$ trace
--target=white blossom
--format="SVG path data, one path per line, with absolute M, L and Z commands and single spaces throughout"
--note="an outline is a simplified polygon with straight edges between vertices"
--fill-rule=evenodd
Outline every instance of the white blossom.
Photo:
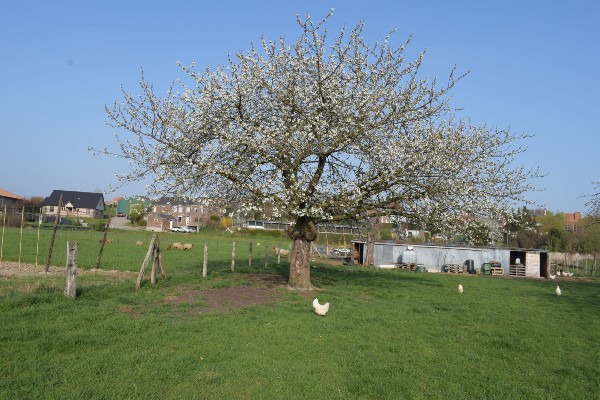
M 381 215 L 426 219 L 440 225 L 452 224 L 465 215 L 488 218 L 501 214 L 518 202 L 526 201 L 525 195 L 534 188 L 529 180 L 539 174 L 516 164 L 515 158 L 526 149 L 517 144 L 528 135 L 515 135 L 509 130 L 476 125 L 456 118 L 449 94 L 460 77 L 452 70 L 445 84 L 420 74 L 425 52 L 407 61 L 405 51 L 411 39 L 394 47 L 392 33 L 372 46 L 363 38 L 363 23 L 329 41 L 323 26 L 329 16 L 317 24 L 309 17 L 297 20 L 302 32 L 295 42 L 261 40 L 248 51 L 230 55 L 228 65 L 215 68 L 196 69 L 195 65 L 181 67 L 193 82 L 189 86 L 178 80 L 163 97 L 154 93 L 152 84 L 141 78 L 141 95 L 135 96 L 123 90 L 123 101 L 106 110 L 111 124 L 118 132 L 119 155 L 132 163 L 132 170 L 118 177 L 123 183 L 153 176 L 153 193 L 225 198 L 242 203 L 246 210 L 256 210 L 269 203 L 280 216 L 295 220 L 307 218 L 314 222 L 358 219 Z

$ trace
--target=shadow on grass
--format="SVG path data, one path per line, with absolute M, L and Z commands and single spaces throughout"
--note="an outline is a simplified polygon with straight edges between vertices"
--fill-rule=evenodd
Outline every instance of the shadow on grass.
M 311 275 L 313 283 L 317 286 L 325 286 L 344 285 L 383 289 L 414 286 L 421 286 L 440 287 L 444 285 L 431 279 L 425 274 L 421 273 L 395 270 L 390 271 L 364 267 L 317 267 L 311 267 Z

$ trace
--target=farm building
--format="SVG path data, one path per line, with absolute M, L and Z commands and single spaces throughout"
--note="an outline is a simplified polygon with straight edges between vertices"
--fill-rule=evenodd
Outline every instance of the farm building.
M 126 216 L 130 215 L 131 211 L 135 209 L 141 213 L 145 212 L 147 208 L 151 203 L 150 199 L 146 197 L 142 196 L 130 196 L 126 197 L 123 197 L 117 201 L 117 214 L 125 215 Z
M 0 214 L 5 209 L 16 207 L 18 202 L 24 200 L 23 197 L 0 188 Z
M 495 275 L 518 276 L 537 278 L 546 277 L 549 272 L 550 261 L 548 252 L 544 250 L 530 249 L 519 249 L 484 247 L 426 245 L 390 242 L 374 242 L 374 266 L 384 268 L 404 267 L 412 265 L 425 271 L 434 272 L 458 272 L 483 273 Z M 353 261 L 363 265 L 366 258 L 367 242 L 362 240 L 352 240 Z

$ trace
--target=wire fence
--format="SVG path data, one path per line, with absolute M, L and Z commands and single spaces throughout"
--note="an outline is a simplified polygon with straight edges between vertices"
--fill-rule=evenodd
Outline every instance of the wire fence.
M 236 269 L 271 267 L 288 263 L 286 256 L 278 258 L 273 249 L 275 247 L 289 250 L 292 242 L 276 238 L 233 237 L 225 232 L 209 234 L 191 233 L 176 233 L 164 232 L 158 234 L 160 240 L 164 263 L 170 272 L 199 274 L 203 263 L 204 245 L 208 246 L 208 257 L 209 271 L 221 271 L 230 270 L 233 264 Z M 80 268 L 96 268 L 135 271 L 139 270 L 147 251 L 154 232 L 143 230 L 131 230 L 109 229 L 99 265 L 98 258 L 105 233 L 93 230 L 69 229 L 57 229 L 51 256 L 51 266 L 65 266 L 67 261 L 67 241 L 78 241 L 77 263 Z M 0 238 L 0 262 L 12 262 L 42 266 L 46 265 L 53 230 L 39 225 L 19 228 L 3 226 Z M 175 243 L 188 244 L 184 250 L 179 250 Z

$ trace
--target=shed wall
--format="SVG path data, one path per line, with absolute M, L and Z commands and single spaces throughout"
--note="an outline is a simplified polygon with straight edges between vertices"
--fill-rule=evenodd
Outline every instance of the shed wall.
M 483 263 L 494 261 L 499 262 L 507 275 L 510 259 L 510 249 L 480 248 L 466 248 L 416 245 L 410 245 L 417 256 L 417 264 L 423 264 L 428 271 L 436 271 L 441 272 L 444 264 L 457 264 L 464 265 L 467 260 L 473 260 L 477 270 L 481 271 Z M 375 243 L 374 262 L 375 266 L 389 265 L 402 262 L 401 257 L 402 253 L 408 248 L 409 244 L 381 243 Z

